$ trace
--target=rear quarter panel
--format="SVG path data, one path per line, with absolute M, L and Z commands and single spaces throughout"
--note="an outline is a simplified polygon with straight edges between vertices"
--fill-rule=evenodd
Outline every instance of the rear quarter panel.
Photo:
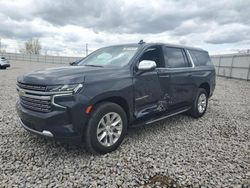
M 203 66 L 195 67 L 193 71 L 193 78 L 195 85 L 196 83 L 197 89 L 201 84 L 206 83 L 208 83 L 210 87 L 210 91 L 209 96 L 212 96 L 213 93 L 215 88 L 216 82 L 216 76 L 215 69 L 213 65 L 209 65 L 211 66 Z

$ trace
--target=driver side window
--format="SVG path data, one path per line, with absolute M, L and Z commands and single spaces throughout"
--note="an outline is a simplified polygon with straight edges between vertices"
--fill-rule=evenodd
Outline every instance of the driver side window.
M 145 60 L 151 60 L 156 62 L 157 67 L 163 67 L 165 66 L 163 56 L 162 50 L 161 46 L 158 46 L 154 47 L 150 47 L 146 50 L 145 51 L 143 55 L 141 56 L 140 61 Z

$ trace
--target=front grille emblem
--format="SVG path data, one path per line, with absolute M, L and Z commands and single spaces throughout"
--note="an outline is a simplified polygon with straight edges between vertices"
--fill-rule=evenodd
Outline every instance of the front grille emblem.
M 19 95 L 20 96 L 24 96 L 25 95 L 25 91 L 21 90 L 18 91 Z

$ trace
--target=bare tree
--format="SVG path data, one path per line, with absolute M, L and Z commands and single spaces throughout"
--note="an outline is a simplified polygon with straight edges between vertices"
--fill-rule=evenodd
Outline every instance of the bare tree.
M 22 53 L 31 54 L 40 54 L 42 48 L 40 43 L 39 39 L 32 39 L 34 38 L 31 39 L 26 42 L 25 41 L 25 45 L 24 48 L 20 49 L 21 54 Z

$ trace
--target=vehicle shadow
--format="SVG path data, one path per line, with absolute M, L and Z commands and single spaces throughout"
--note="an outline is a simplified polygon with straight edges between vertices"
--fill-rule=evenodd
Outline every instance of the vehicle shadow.
M 39 149 L 39 150 L 43 150 L 42 153 L 43 153 L 50 156 L 63 158 L 69 156 L 73 156 L 78 157 L 76 156 L 84 157 L 88 158 L 92 156 L 101 156 L 99 155 L 94 155 L 88 152 L 84 144 L 85 143 L 76 145 L 72 144 L 64 143 L 50 139 L 42 138 L 35 135 L 30 134 L 28 137 L 29 141 L 33 143 L 40 148 Z M 163 131 L 167 134 L 169 133 L 170 129 L 175 127 L 177 123 L 181 125 L 184 121 L 188 123 L 189 122 L 194 120 L 190 117 L 185 114 L 181 114 L 174 117 L 171 117 L 161 121 L 147 125 L 145 125 L 138 127 L 129 128 L 121 147 L 125 146 L 123 145 L 134 143 L 137 139 L 142 140 L 140 139 L 145 139 L 153 135 L 151 134 L 156 135 Z M 115 151 L 109 154 L 110 155 L 114 154 L 117 152 Z

